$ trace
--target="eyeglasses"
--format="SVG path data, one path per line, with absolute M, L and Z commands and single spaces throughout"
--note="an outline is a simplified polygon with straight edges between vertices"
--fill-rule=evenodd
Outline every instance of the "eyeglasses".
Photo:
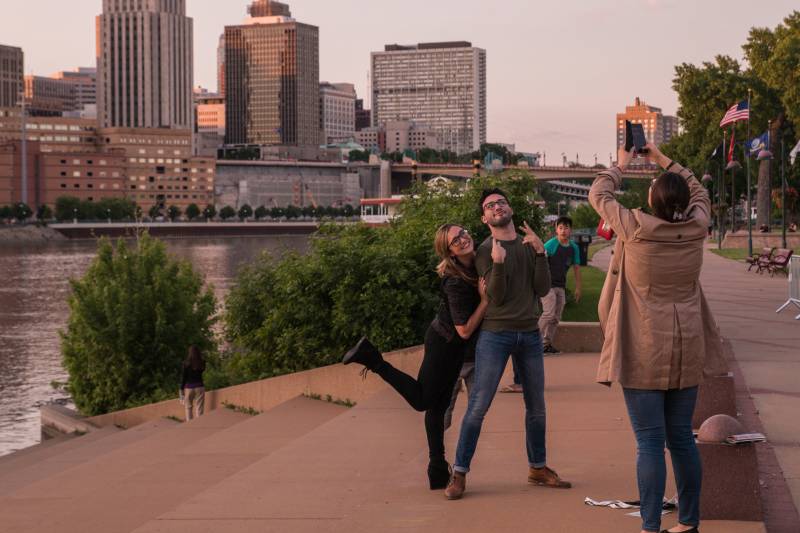
M 483 207 L 484 210 L 488 209 L 491 210 L 498 206 L 503 207 L 505 207 L 509 205 L 507 201 L 504 199 L 500 199 L 498 200 L 486 203 Z
M 462 229 L 451 241 L 448 246 L 449 247 L 457 246 L 459 247 L 463 246 L 466 241 L 470 238 L 470 234 L 466 229 Z

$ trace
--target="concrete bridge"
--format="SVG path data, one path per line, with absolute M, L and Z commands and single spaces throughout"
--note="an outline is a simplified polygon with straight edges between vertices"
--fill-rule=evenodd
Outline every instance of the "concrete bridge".
M 391 167 L 393 176 L 397 174 L 411 174 L 412 178 L 423 178 L 427 176 L 441 176 L 453 178 L 471 178 L 477 174 L 484 175 L 500 171 L 520 171 L 529 172 L 535 176 L 537 180 L 546 181 L 584 179 L 594 179 L 599 169 L 586 167 L 540 166 L 533 167 L 527 166 L 502 166 L 498 168 L 488 168 L 481 166 L 454 164 L 393 163 Z M 627 179 L 652 179 L 658 170 L 654 168 L 642 168 L 640 169 L 628 169 L 622 176 Z

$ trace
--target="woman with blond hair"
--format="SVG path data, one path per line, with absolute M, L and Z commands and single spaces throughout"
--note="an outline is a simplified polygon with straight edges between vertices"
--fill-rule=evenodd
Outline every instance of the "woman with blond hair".
M 396 390 L 414 409 L 425 412 L 425 426 L 429 448 L 428 478 L 431 490 L 446 488 L 450 475 L 450 467 L 445 459 L 444 438 L 444 419 L 465 355 L 474 354 L 476 335 L 488 304 L 485 280 L 479 278 L 474 265 L 475 252 L 474 243 L 467 230 L 455 224 L 445 224 L 437 229 L 434 240 L 435 251 L 441 260 L 436 270 L 441 278 L 441 303 L 437 314 L 426 332 L 424 356 L 416 379 L 398 370 L 384 360 L 380 351 L 365 337 L 343 357 L 343 364 L 358 363 L 377 374 Z

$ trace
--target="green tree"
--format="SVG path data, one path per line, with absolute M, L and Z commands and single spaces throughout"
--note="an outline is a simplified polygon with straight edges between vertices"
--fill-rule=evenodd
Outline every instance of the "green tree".
M 269 209 L 270 216 L 272 219 L 277 220 L 283 217 L 284 215 L 284 209 L 283 209 L 279 207 L 273 207 Z
M 59 221 L 64 221 L 71 220 L 74 218 L 80 218 L 78 211 L 80 207 L 80 198 L 69 196 L 61 196 L 56 199 L 55 206 L 55 218 Z
M 192 202 L 186 209 L 186 215 L 189 220 L 192 221 L 199 217 L 200 213 L 200 209 L 198 205 Z
M 352 162 L 360 161 L 367 162 L 369 161 L 370 152 L 367 150 L 351 150 L 348 156 L 348 160 Z
M 214 218 L 217 214 L 215 206 L 212 204 L 208 204 L 205 208 L 203 212 L 204 216 L 207 220 L 210 220 Z
M 236 211 L 233 207 L 225 205 L 220 211 L 219 215 L 222 220 L 225 221 L 236 216 Z
M 290 204 L 286 208 L 283 213 L 287 219 L 296 219 L 300 217 L 303 213 L 302 209 L 296 206 Z
M 82 279 L 71 280 L 72 293 L 69 299 L 70 314 L 66 330 L 61 333 L 63 361 L 69 374 L 68 389 L 80 411 L 86 415 L 95 415 L 161 400 L 174 396 L 179 385 L 181 364 L 189 345 L 195 344 L 208 353 L 216 350 L 212 329 L 216 303 L 212 288 L 203 288 L 203 281 L 187 261 L 179 261 L 169 257 L 163 244 L 144 233 L 131 247 L 122 239 L 115 246 L 107 239 L 100 239 L 97 256 Z
M 4 205 L 0 207 L 0 220 L 7 220 L 13 217 L 13 211 L 11 207 L 12 206 Z
M 269 215 L 269 211 L 268 210 L 265 206 L 261 205 L 255 209 L 254 213 L 256 220 L 261 220 L 265 218 Z
M 343 208 L 343 209 L 342 213 L 344 217 L 350 218 L 351 217 L 355 214 L 355 210 L 352 205 L 348 204 L 346 204 Z
M 37 220 L 42 221 L 47 221 L 53 219 L 53 212 L 51 208 L 45 204 L 41 204 L 37 210 L 36 216 Z
M 173 220 L 173 222 L 180 217 L 182 213 L 180 208 L 179 207 L 175 205 L 171 205 L 168 209 L 167 211 L 167 215 L 172 222 Z
M 33 212 L 31 208 L 27 204 L 19 202 L 21 203 L 15 203 L 12 207 L 12 212 L 14 218 L 21 222 L 26 220 L 32 216 Z
M 599 214 L 588 204 L 580 204 L 571 211 L 569 215 L 573 222 L 573 227 L 576 229 L 592 229 L 597 228 L 600 218 Z
M 238 216 L 241 221 L 245 220 L 253 216 L 253 210 L 249 204 L 245 204 L 240 207 L 238 212 Z
M 157 204 L 153 204 L 155 205 L 151 206 L 148 212 L 148 216 L 152 219 L 154 219 L 160 216 L 162 216 L 161 210 L 161 206 Z

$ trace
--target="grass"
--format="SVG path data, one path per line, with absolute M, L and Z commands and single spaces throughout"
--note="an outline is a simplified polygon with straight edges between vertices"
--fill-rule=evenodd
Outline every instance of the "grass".
M 738 261 L 743 261 L 749 257 L 746 249 L 735 248 L 723 249 L 719 249 L 711 248 L 710 251 L 722 257 Z
M 250 407 L 242 406 L 237 405 L 226 402 L 222 402 L 222 405 L 226 408 L 234 411 L 240 413 L 252 416 L 256 416 L 262 413 L 260 411 Z
M 569 322 L 595 322 L 599 321 L 597 309 L 599 298 L 606 275 L 604 271 L 594 267 L 585 266 L 580 268 L 582 283 L 582 296 L 580 302 L 575 302 L 574 297 L 575 284 L 574 279 L 574 273 L 567 276 L 567 302 L 561 320 Z
M 313 393 L 304 393 L 304 396 L 311 399 L 321 401 L 325 401 L 337 405 L 343 406 L 349 408 L 354 407 L 357 403 L 347 399 L 339 399 L 333 398 L 330 394 L 323 396 L 319 394 Z

